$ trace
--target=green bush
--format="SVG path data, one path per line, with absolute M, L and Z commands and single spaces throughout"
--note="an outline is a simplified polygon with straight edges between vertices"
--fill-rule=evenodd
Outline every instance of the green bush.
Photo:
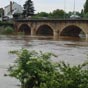
M 4 26 L 0 26 L 0 34 L 3 34 L 5 27 Z
M 88 11 L 85 15 L 84 13 L 84 18 L 88 18 Z
M 3 32 L 3 34 L 13 34 L 14 33 L 14 29 L 11 27 L 9 26 L 5 28 Z
M 13 22 L 1 21 L 0 24 L 0 26 L 12 26 L 13 27 L 14 26 Z
M 21 83 L 23 88 L 88 88 L 88 69 L 85 69 L 85 66 L 87 66 L 87 64 L 84 64 L 76 66 L 70 66 L 69 64 L 65 64 L 64 62 L 57 63 L 53 63 L 50 58 L 51 58 L 52 55 L 54 56 L 56 55 L 54 55 L 50 53 L 41 53 L 43 52 L 38 53 L 34 51 L 29 51 L 25 49 L 23 49 L 19 51 L 11 51 L 10 53 L 16 54 L 17 56 L 17 60 L 16 58 L 15 64 L 8 69 L 9 73 L 9 77 L 10 76 L 17 78 Z
M 25 88 L 36 88 L 34 87 L 38 88 L 42 88 L 40 87 L 44 88 L 41 86 L 45 86 L 46 83 L 48 83 L 48 81 L 52 78 L 54 74 L 53 74 L 55 71 L 54 67 L 51 62 L 49 58 L 50 58 L 52 54 L 50 53 L 45 53 L 43 54 L 42 52 L 38 53 L 34 51 L 29 52 L 28 50 L 22 49 L 22 51 L 18 52 L 19 51 L 15 51 L 10 53 L 15 53 L 18 57 L 17 61 L 16 59 L 16 64 L 13 66 L 9 68 L 10 74 L 10 76 L 14 77 L 18 79 L 19 79 L 19 80 L 24 87 Z
M 67 66 L 64 62 L 60 62 L 62 63 L 58 64 L 59 71 L 57 73 L 57 77 L 56 75 L 57 79 L 57 80 L 59 84 L 59 88 L 88 88 L 88 69 L 85 69 L 85 68 L 87 65 L 87 63 L 85 63 L 81 65 L 71 67 L 69 64 Z

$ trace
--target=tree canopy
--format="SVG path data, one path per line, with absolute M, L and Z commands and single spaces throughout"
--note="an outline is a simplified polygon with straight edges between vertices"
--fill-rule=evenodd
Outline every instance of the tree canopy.
M 85 4 L 84 5 L 84 13 L 86 14 L 88 11 L 88 0 L 86 0 Z
M 66 12 L 63 12 L 65 11 L 61 9 L 57 9 L 49 13 L 45 12 L 40 12 L 35 15 L 36 18 L 40 18 L 38 17 L 42 18 L 40 17 L 53 18 L 64 18 L 65 14 L 66 16 Z
M 30 16 L 34 15 L 34 9 L 33 2 L 31 0 L 27 0 L 23 6 L 24 6 L 24 8 L 23 15 L 26 16 Z
M 4 11 L 3 8 L 0 8 L 0 17 L 4 15 Z
M 64 10 L 57 9 L 52 12 L 52 16 L 56 18 L 64 18 L 65 13 Z

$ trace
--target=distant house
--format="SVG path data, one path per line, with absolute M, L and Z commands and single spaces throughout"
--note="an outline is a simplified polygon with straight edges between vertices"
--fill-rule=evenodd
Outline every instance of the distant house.
M 20 5 L 15 2 L 10 1 L 10 4 L 5 7 L 4 10 L 4 16 L 6 17 L 13 18 L 13 14 L 18 13 L 22 13 L 23 12 L 23 8 L 20 6 L 22 5 Z

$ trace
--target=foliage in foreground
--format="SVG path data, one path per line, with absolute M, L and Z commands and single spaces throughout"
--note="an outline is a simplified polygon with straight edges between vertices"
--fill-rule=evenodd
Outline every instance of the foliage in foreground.
M 85 69 L 85 66 L 88 64 L 77 65 L 79 66 L 73 66 L 73 67 L 68 64 L 63 63 L 65 62 L 56 63 L 58 64 L 52 63 L 51 59 L 50 59 L 52 55 L 54 56 L 56 56 L 50 53 L 41 53 L 43 52 L 38 53 L 34 51 L 29 51 L 25 49 L 23 49 L 19 51 L 12 51 L 10 52 L 17 55 L 17 60 L 16 58 L 15 64 L 8 69 L 9 71 L 9 76 L 11 76 L 17 78 L 21 83 L 23 87 L 24 88 L 88 88 L 88 69 Z M 86 70 L 83 70 L 84 69 Z

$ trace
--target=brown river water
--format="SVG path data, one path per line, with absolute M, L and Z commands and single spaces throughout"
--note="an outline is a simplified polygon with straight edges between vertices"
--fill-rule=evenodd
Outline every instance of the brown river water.
M 18 50 L 22 48 L 25 48 L 29 50 L 34 50 L 39 52 L 40 51 L 47 52 L 51 52 L 57 55 L 59 57 L 55 58 L 51 58 L 54 62 L 65 61 L 65 62 L 70 64 L 72 65 L 76 65 L 81 64 L 85 61 L 87 60 L 88 56 L 87 57 L 88 53 L 88 41 L 84 39 L 74 38 L 70 38 L 64 37 L 56 39 L 51 38 L 53 37 L 41 36 L 42 37 L 38 36 L 33 36 L 35 37 L 27 36 L 0 36 L 0 88 L 19 88 L 21 87 L 17 85 L 20 85 L 19 81 L 14 78 L 8 77 L 6 75 L 6 77 L 3 75 L 7 73 L 7 69 L 11 63 L 12 65 L 15 59 L 15 56 L 14 56 L 10 54 L 8 54 L 9 51 L 14 50 Z

